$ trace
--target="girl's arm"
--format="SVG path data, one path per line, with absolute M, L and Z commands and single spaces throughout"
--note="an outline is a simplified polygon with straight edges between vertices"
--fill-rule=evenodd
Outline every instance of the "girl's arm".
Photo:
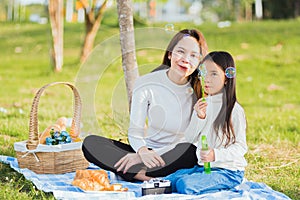
M 201 98 L 196 102 L 194 106 L 194 110 L 192 114 L 191 120 L 185 132 L 185 139 L 186 137 L 187 142 L 194 143 L 198 141 L 200 133 L 204 128 L 207 121 L 206 113 L 208 104 Z
M 232 112 L 232 120 L 234 132 L 235 132 L 236 140 L 234 144 L 231 144 L 226 148 L 222 146 L 221 148 L 215 148 L 214 151 L 215 157 L 215 161 L 233 161 L 237 159 L 239 157 L 244 157 L 248 149 L 246 142 L 246 120 L 243 108 L 237 103 L 236 103 Z

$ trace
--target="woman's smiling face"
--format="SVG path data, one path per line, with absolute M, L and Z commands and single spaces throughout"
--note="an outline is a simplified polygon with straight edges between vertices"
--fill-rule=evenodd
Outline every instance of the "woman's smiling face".
M 185 36 L 180 40 L 174 48 L 172 52 L 169 56 L 171 60 L 171 69 L 169 70 L 172 70 L 181 77 L 187 77 L 194 72 L 200 61 L 201 56 L 200 51 L 199 45 L 195 38 L 189 36 Z

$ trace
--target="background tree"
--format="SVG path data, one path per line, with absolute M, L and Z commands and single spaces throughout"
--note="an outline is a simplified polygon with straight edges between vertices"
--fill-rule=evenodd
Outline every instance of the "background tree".
M 102 4 L 99 7 L 99 0 L 92 0 L 90 5 L 89 0 L 80 0 L 77 2 L 81 5 L 85 12 L 85 36 L 82 48 L 80 60 L 82 62 L 84 62 L 92 50 L 94 46 L 94 41 L 101 24 L 101 22 L 103 18 L 107 3 L 107 0 L 104 0 Z
M 245 11 L 245 20 L 247 21 L 251 21 L 252 19 L 253 10 L 252 9 L 252 5 L 253 5 L 255 1 L 253 0 L 243 0 L 243 4 Z
M 55 72 L 58 72 L 62 70 L 63 60 L 63 28 L 64 24 L 63 15 L 63 0 L 49 0 L 48 11 L 49 9 L 49 16 L 53 40 L 53 47 L 51 55 L 51 59 L 53 63 Z
M 127 91 L 129 105 L 129 109 L 130 111 L 131 103 L 131 99 L 134 82 L 139 75 L 137 63 L 136 59 L 135 48 L 134 26 L 133 25 L 133 13 L 132 4 L 131 0 L 117 0 L 117 4 L 119 24 L 120 34 L 120 38 L 122 57 L 122 65 L 124 73 Z
M 265 18 L 277 19 L 281 19 L 296 18 L 299 16 L 300 12 L 300 0 L 284 0 L 286 1 L 278 0 L 263 0 L 263 3 L 266 15 L 265 14 Z

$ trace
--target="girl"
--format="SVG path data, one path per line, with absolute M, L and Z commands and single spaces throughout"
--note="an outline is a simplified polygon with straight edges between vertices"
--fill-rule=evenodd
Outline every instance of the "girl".
M 186 194 L 201 194 L 215 191 L 231 189 L 242 182 L 244 174 L 245 167 L 247 163 L 244 156 L 247 151 L 246 136 L 246 121 L 244 111 L 240 104 L 236 101 L 236 89 L 235 64 L 231 55 L 226 52 L 219 51 L 210 53 L 201 61 L 202 65 L 205 69 L 201 70 L 204 81 L 204 92 L 208 95 L 206 99 L 199 93 L 200 98 L 194 106 L 194 112 L 192 116 L 191 122 L 185 133 L 188 142 L 198 142 L 196 154 L 198 158 L 198 164 L 192 168 L 180 170 L 164 178 L 172 182 L 172 188 L 174 192 Z M 209 150 L 203 151 L 200 140 L 202 135 L 207 136 Z M 204 162 L 210 162 L 211 170 L 210 174 L 204 173 Z
M 196 148 L 193 144 L 184 142 L 185 138 L 184 133 L 189 123 L 193 106 L 196 101 L 196 97 L 191 86 L 194 81 L 196 76 L 190 77 L 192 73 L 197 74 L 195 70 L 199 63 L 202 56 L 206 55 L 207 49 L 206 41 L 200 31 L 184 29 L 177 33 L 170 42 L 165 52 L 162 65 L 153 72 L 140 77 L 136 80 L 132 96 L 132 100 L 130 116 L 130 124 L 128 132 L 128 137 L 130 145 L 99 136 L 93 135 L 86 137 L 83 143 L 82 149 L 86 159 L 104 169 L 113 171 L 128 181 L 141 180 L 148 180 L 152 177 L 158 177 L 165 176 L 179 169 L 192 167 L 198 162 L 195 154 Z

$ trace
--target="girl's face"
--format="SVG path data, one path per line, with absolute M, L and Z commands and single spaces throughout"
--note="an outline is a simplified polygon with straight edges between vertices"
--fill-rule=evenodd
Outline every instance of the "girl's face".
M 204 62 L 204 66 L 206 69 L 206 75 L 204 79 L 204 92 L 210 95 L 214 95 L 220 93 L 224 86 L 225 82 L 225 74 L 222 68 L 215 63 L 211 60 L 207 60 Z
M 200 61 L 200 50 L 199 45 L 196 39 L 190 36 L 185 36 L 180 40 L 174 48 L 172 52 L 171 54 L 170 52 L 169 58 L 171 61 L 171 66 L 170 70 L 172 70 L 180 77 L 187 77 L 194 72 Z

